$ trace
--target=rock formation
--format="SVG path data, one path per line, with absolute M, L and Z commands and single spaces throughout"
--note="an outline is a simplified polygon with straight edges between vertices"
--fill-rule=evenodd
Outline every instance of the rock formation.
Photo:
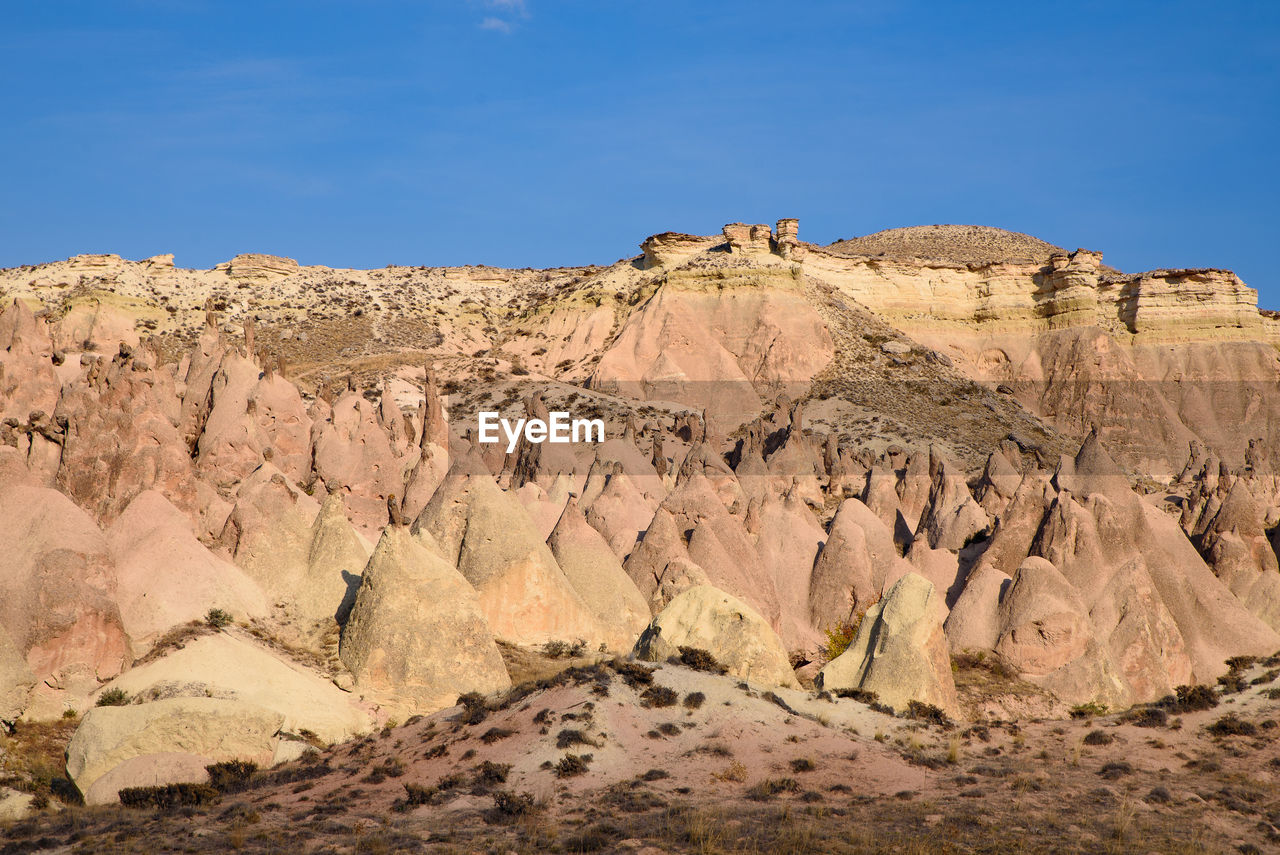
M 959 715 L 959 706 L 943 629 L 943 609 L 940 596 L 932 584 L 917 574 L 909 573 L 892 586 L 882 600 L 867 610 L 857 635 L 847 650 L 820 670 L 818 684 L 824 690 L 857 689 L 875 693 L 881 702 L 895 709 L 905 709 L 910 701 L 932 704 L 953 717 Z
M 681 646 L 707 651 L 733 675 L 749 682 L 764 686 L 798 687 L 797 683 L 781 641 L 760 615 L 743 602 L 711 586 L 699 584 L 680 593 L 657 615 L 636 644 L 635 654 L 644 660 L 661 661 L 671 656 L 679 656 Z

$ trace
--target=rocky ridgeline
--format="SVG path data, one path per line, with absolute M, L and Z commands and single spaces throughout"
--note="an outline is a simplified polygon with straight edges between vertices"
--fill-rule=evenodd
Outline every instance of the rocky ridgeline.
M 409 353 L 376 388 L 306 386 L 276 349 L 273 325 L 241 311 L 238 335 L 210 305 L 198 334 L 181 353 L 167 353 L 165 336 L 129 326 L 129 302 L 72 303 L 52 312 L 16 298 L 0 312 L 0 529 L 9 551 L 0 587 L 0 719 L 43 719 L 88 710 L 68 750 L 68 772 L 89 802 L 110 802 L 123 786 L 200 778 L 207 763 L 239 758 L 274 764 L 387 722 L 451 707 L 461 695 L 509 689 L 513 651 L 570 645 L 591 656 L 633 655 L 658 661 L 701 649 L 732 676 L 767 690 L 816 684 L 826 691 L 867 696 L 898 710 L 922 701 L 955 718 L 1007 713 L 1006 700 L 965 698 L 953 682 L 952 655 L 984 656 L 1045 693 L 1053 712 L 1088 703 L 1119 709 L 1222 676 L 1227 658 L 1280 650 L 1280 571 L 1272 538 L 1280 521 L 1280 480 L 1267 437 L 1215 443 L 1208 415 L 1184 400 L 1122 387 L 1142 380 L 1143 350 L 1096 319 L 1099 294 L 1113 285 L 1092 253 L 1053 257 L 1029 279 L 1081 327 L 1049 328 L 1035 344 L 1040 367 L 1037 407 L 1082 428 L 1069 456 L 1012 434 L 972 467 L 939 443 L 895 443 L 849 424 L 808 386 L 834 365 L 892 380 L 926 363 L 937 389 L 965 390 L 966 401 L 935 402 L 930 414 L 968 419 L 939 430 L 977 430 L 1033 391 L 984 389 L 965 380 L 963 336 L 954 358 L 903 336 L 849 343 L 846 321 L 860 317 L 869 336 L 894 328 L 838 300 L 853 297 L 857 269 L 883 261 L 843 257 L 847 279 L 818 277 L 837 255 L 798 242 L 794 220 L 777 227 L 729 225 L 721 239 L 662 234 L 646 242 L 644 262 L 586 275 L 557 299 L 521 304 L 514 274 L 501 358 L 462 354 L 467 334 Z M 575 446 L 478 444 L 466 385 L 504 385 L 528 415 L 546 416 L 548 395 L 569 389 L 610 405 L 606 442 Z M 252 256 L 210 274 L 278 287 L 305 273 L 282 260 Z M 1132 464 L 1151 448 L 1177 475 L 1135 491 Z M 1265 377 L 1260 338 L 1230 351 Z M 122 261 L 84 256 L 73 264 L 110 275 Z M 1122 391 L 1100 384 L 1083 366 L 1114 368 Z M 1276 400 L 1249 397 L 1265 421 Z M 455 331 L 475 321 L 443 309 Z M 1141 397 L 1145 406 L 1114 414 L 1114 406 Z M 1151 307 L 1135 299 L 1127 325 Z M 180 274 L 152 258 L 157 277 Z M 1197 284 L 1220 296 L 1222 279 Z

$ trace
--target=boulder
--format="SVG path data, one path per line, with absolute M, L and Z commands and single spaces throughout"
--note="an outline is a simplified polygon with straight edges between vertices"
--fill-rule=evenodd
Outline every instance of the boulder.
M 22 820 L 36 812 L 34 805 L 36 795 L 7 788 L 0 788 L 0 824 Z
M 681 646 L 707 650 L 734 676 L 759 685 L 799 688 L 782 641 L 762 617 L 744 602 L 714 587 L 700 584 L 677 595 L 654 619 L 636 644 L 634 652 L 637 657 L 650 661 L 661 661 L 678 654 Z
M 157 764 L 169 764 L 172 754 L 196 755 L 208 764 L 243 759 L 266 767 L 273 762 L 284 717 L 281 713 L 239 701 L 211 698 L 182 697 L 134 705 L 94 707 L 87 712 L 67 745 L 67 773 L 89 804 L 109 804 L 117 799 L 118 786 L 129 786 L 137 773 L 108 779 L 112 786 L 94 786 L 98 781 L 124 762 L 151 755 Z M 191 773 L 192 763 L 179 764 L 173 771 L 184 776 Z
M 341 637 L 340 657 L 355 677 L 357 688 L 372 700 L 406 714 L 428 714 L 454 704 L 459 696 L 468 692 L 492 693 L 512 685 L 474 588 L 438 551 L 428 536 L 416 536 L 403 526 L 387 527 L 362 575 L 362 582 Z
M 281 714 L 280 730 L 296 734 L 306 730 L 328 743 L 343 741 L 371 727 L 370 717 L 354 703 L 351 696 L 337 688 L 330 680 L 284 659 L 251 641 L 221 631 L 195 639 L 157 659 L 127 671 L 102 689 L 119 689 L 130 696 L 148 701 L 179 697 L 212 697 L 240 701 Z
M 912 700 L 935 705 L 952 717 L 959 717 L 959 707 L 943 625 L 944 606 L 933 585 L 916 573 L 908 573 L 891 587 L 882 600 L 869 609 L 861 622 L 857 635 L 846 651 L 826 665 L 819 673 L 816 685 L 825 690 L 852 688 L 875 692 L 881 702 L 900 711 Z

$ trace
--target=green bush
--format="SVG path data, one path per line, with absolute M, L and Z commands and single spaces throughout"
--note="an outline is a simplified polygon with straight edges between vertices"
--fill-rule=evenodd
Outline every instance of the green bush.
M 219 608 L 212 608 L 206 614 L 206 624 L 215 629 L 221 629 L 233 623 L 233 617 L 227 612 Z
M 120 688 L 111 688 L 101 693 L 95 703 L 96 707 L 119 706 L 124 706 L 129 704 L 132 699 L 131 696 Z

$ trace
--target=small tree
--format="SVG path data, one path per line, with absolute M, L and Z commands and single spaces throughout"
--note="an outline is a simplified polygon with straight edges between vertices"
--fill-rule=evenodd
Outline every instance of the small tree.
M 232 616 L 227 612 L 219 608 L 211 608 L 206 615 L 206 623 L 211 627 L 215 629 L 220 629 L 229 625 L 233 622 Z

